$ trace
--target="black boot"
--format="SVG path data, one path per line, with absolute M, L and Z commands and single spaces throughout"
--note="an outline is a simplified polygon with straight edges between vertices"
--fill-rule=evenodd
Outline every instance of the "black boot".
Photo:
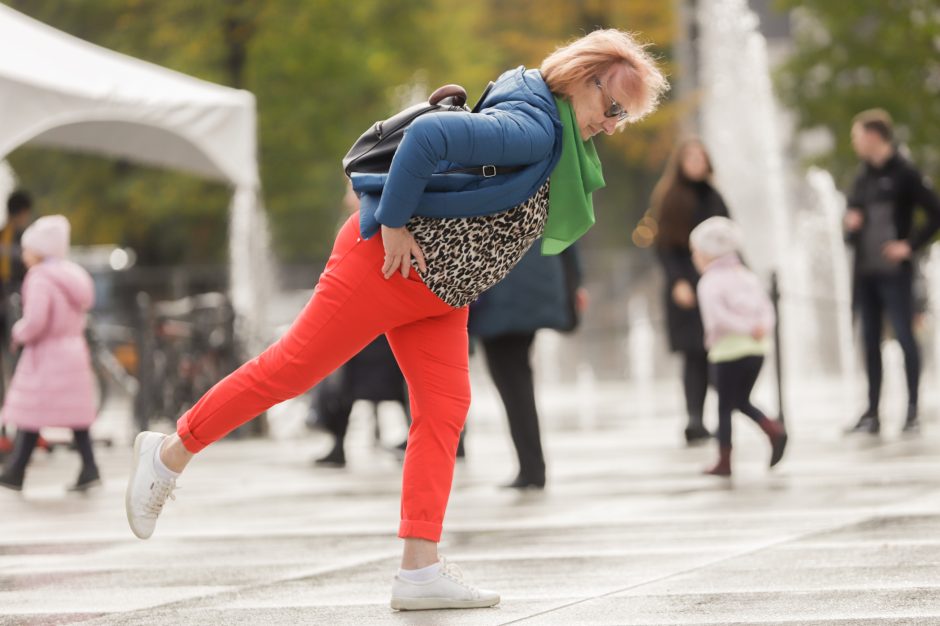
M 907 410 L 906 419 L 903 427 L 902 432 L 906 434 L 916 434 L 920 432 L 920 423 L 918 418 L 917 405 L 909 405 Z
M 692 446 L 704 443 L 710 439 L 712 435 L 704 426 L 701 422 L 690 422 L 690 424 L 685 428 L 684 433 L 687 445 Z
M 100 475 L 97 466 L 83 466 L 75 484 L 68 487 L 68 492 L 84 492 L 101 484 Z
M 524 490 L 531 489 L 542 490 L 545 486 L 545 481 L 543 477 L 541 480 L 534 480 L 527 477 L 520 473 L 513 481 L 502 486 L 503 488 L 510 489 Z
M 861 416 L 856 424 L 845 431 L 846 434 L 854 434 L 859 433 L 877 435 L 880 433 L 880 420 L 877 412 L 870 409 Z
M 39 438 L 39 433 L 21 430 L 17 431 L 13 449 L 0 477 L 0 486 L 17 491 L 21 491 L 24 481 L 25 471 L 28 465 L 30 458 Z
M 343 468 L 346 464 L 343 442 L 337 441 L 334 445 L 333 449 L 326 455 L 314 461 L 314 465 L 321 467 Z
M 7 467 L 0 475 L 0 487 L 2 487 L 16 491 L 22 491 L 22 488 L 24 480 L 25 471 L 21 469 Z
M 399 444 L 389 449 L 399 462 L 403 462 L 405 455 L 407 447 L 407 438 Z
M 773 420 L 765 418 L 757 422 L 762 431 L 767 435 L 771 445 L 771 455 L 769 465 L 772 468 L 779 463 L 783 456 L 786 446 L 788 440 L 788 436 L 783 424 L 777 420 Z

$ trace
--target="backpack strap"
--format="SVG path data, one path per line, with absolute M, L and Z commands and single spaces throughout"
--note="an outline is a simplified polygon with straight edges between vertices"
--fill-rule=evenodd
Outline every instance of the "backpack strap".
M 495 84 L 493 81 L 490 81 L 482 94 L 470 112 L 476 113 L 480 111 L 482 107 L 482 104 L 493 88 Z
M 503 166 L 499 167 L 494 165 L 485 165 L 472 167 L 449 169 L 442 174 L 462 173 L 471 174 L 487 178 L 499 175 L 512 173 L 523 169 L 527 166 Z
M 483 165 L 481 166 L 458 168 L 448 170 L 443 174 L 460 173 L 470 174 L 487 178 L 499 175 L 512 173 L 524 169 L 524 165 L 516 166 L 506 166 Z M 471 111 L 473 113 L 478 113 L 482 108 L 482 104 L 494 87 L 495 83 L 491 80 Z

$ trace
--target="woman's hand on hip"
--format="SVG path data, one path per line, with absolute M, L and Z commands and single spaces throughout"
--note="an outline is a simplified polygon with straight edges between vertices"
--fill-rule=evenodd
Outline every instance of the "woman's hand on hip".
M 382 225 L 381 231 L 385 253 L 385 259 L 382 269 L 383 274 L 386 279 L 390 278 L 396 271 L 400 271 L 404 278 L 408 277 L 411 267 L 411 259 L 413 258 L 417 261 L 420 274 L 427 270 L 422 250 L 406 227 L 393 228 Z

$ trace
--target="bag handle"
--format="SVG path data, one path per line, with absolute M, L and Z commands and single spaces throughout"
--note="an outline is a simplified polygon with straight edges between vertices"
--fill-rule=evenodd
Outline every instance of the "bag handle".
M 432 93 L 428 100 L 429 104 L 436 105 L 446 98 L 453 98 L 453 104 L 456 106 L 464 106 L 467 101 L 467 92 L 462 86 L 454 84 L 450 84 L 439 87 Z

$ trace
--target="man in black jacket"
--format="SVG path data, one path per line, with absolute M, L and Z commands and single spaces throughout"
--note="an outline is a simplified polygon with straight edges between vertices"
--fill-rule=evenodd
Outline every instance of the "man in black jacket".
M 853 149 L 863 162 L 848 199 L 848 208 L 844 220 L 847 240 L 855 249 L 854 278 L 854 303 L 861 315 L 869 389 L 867 410 L 848 432 L 880 433 L 879 405 L 882 377 L 881 344 L 884 314 L 891 321 L 895 336 L 903 350 L 908 388 L 908 403 L 904 432 L 916 432 L 919 427 L 917 411 L 920 358 L 912 327 L 913 316 L 912 255 L 927 244 L 940 227 L 940 200 L 928 182 L 911 163 L 899 154 L 893 141 L 893 127 L 891 117 L 883 110 L 876 109 L 862 112 L 854 119 L 851 134 Z M 914 227 L 914 210 L 917 206 L 926 213 L 926 220 Z

